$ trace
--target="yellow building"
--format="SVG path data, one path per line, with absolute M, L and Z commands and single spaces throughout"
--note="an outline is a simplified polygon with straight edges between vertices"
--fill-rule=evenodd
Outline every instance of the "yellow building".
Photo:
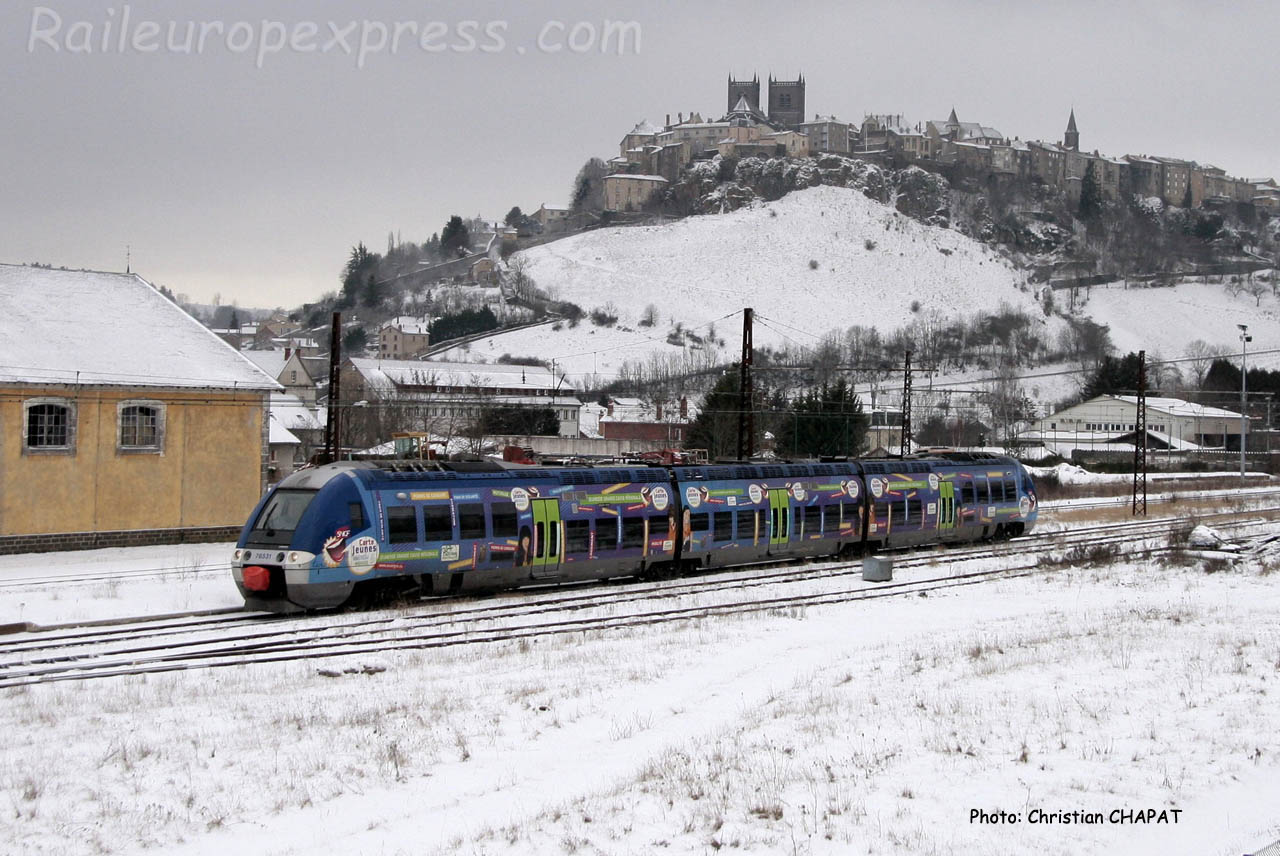
M 280 385 L 136 275 L 0 265 L 0 552 L 221 537 L 242 524 L 265 488 L 268 396 Z

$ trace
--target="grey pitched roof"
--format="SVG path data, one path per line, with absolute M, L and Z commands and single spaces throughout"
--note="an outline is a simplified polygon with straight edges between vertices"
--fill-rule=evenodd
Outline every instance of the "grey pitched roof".
M 276 381 L 136 274 L 127 274 L 0 264 L 0 382 L 264 390 L 281 389 Z

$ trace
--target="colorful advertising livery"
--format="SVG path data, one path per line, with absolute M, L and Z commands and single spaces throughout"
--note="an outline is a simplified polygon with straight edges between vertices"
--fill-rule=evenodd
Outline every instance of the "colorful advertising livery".
M 251 608 L 287 611 L 332 607 L 347 601 L 358 584 L 439 593 L 761 562 L 793 557 L 854 554 L 869 549 L 1016 535 L 1035 525 L 1035 485 L 1013 458 L 956 456 L 908 460 L 576 469 L 526 468 L 471 472 L 440 471 L 403 472 L 361 461 L 333 464 L 292 474 L 263 499 L 243 530 L 233 562 L 233 576 Z

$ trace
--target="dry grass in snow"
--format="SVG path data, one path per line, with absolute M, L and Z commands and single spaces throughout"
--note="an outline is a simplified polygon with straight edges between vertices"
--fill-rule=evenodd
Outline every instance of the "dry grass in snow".
M 1280 676 L 1276 577 L 1247 566 L 1209 576 L 1196 568 L 1122 567 L 1092 568 L 917 597 L 459 650 L 385 655 L 382 672 L 321 678 L 314 663 L 63 684 L 3 693 L 0 724 L 11 737 L 0 749 L 0 837 L 31 853 L 157 852 L 174 853 L 705 853 L 709 852 L 942 854 L 1244 852 L 1278 836 L 1273 686 Z M 971 825 L 970 809 L 1036 809 L 1180 808 L 1178 827 Z

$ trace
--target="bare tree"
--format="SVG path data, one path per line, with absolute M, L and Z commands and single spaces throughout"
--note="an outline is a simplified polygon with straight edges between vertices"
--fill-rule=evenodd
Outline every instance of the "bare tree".
M 1191 359 L 1189 364 L 1194 387 L 1198 389 L 1202 387 L 1209 368 L 1215 359 L 1226 354 L 1228 349 L 1220 345 L 1210 345 L 1198 339 L 1191 342 L 1187 347 L 1187 357 Z

